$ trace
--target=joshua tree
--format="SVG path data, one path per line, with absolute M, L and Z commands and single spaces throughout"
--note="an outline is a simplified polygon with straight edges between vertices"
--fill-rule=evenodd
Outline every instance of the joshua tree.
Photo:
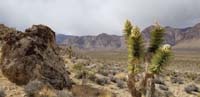
M 141 33 L 139 28 L 137 26 L 133 26 L 130 21 L 127 20 L 125 24 L 124 32 L 125 42 L 127 44 L 128 54 L 128 63 L 129 75 L 128 84 L 127 82 L 130 91 L 132 95 L 132 97 L 154 97 L 154 91 L 155 87 L 153 81 L 155 76 L 159 74 L 164 66 L 168 63 L 171 55 L 171 46 L 167 44 L 163 45 L 164 38 L 163 40 L 164 33 L 164 30 L 157 22 L 150 34 L 150 40 L 149 47 L 146 49 L 144 45 L 144 40 Z
M 72 46 L 69 46 L 67 49 L 68 56 L 71 60 L 73 53 Z

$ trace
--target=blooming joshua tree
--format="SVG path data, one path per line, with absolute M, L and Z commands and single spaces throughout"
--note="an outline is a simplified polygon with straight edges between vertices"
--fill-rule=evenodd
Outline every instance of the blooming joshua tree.
M 129 78 L 127 83 L 132 96 L 133 97 L 154 97 L 155 86 L 153 81 L 155 76 L 161 73 L 163 67 L 168 64 L 171 56 L 171 46 L 168 44 L 163 44 L 164 40 L 163 38 L 164 36 L 164 30 L 157 22 L 156 24 L 152 30 L 150 34 L 150 38 L 149 47 L 145 48 L 144 44 L 144 40 L 142 34 L 140 30 L 137 26 L 132 25 L 130 21 L 127 20 L 125 23 L 124 30 L 125 43 L 127 44 L 128 54 L 128 62 Z

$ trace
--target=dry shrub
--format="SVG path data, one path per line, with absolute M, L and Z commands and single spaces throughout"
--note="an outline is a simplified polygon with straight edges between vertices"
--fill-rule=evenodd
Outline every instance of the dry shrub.
M 32 81 L 24 87 L 24 91 L 25 91 L 27 97 L 57 97 L 55 91 L 50 86 L 43 83 L 41 81 L 35 80 L 36 81 Z

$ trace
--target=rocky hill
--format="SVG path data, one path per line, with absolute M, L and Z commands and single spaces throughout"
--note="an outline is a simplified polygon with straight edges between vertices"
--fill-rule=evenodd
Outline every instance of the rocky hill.
M 96 36 L 72 36 L 60 34 L 59 33 L 56 37 L 58 45 L 59 44 L 67 45 L 71 45 L 82 49 L 121 49 L 125 48 L 125 45 L 123 41 L 123 37 L 121 36 L 114 35 L 110 35 L 103 33 Z M 187 45 L 185 46 L 185 42 L 196 42 L 189 47 L 195 47 L 197 46 L 192 46 L 200 43 L 196 41 L 200 39 L 200 23 L 193 26 L 194 27 L 180 28 L 175 28 L 168 26 L 165 27 L 165 42 L 174 46 L 181 44 L 184 44 L 178 47 L 188 47 Z M 143 33 L 143 35 L 146 41 L 148 42 L 150 35 L 150 33 L 149 33 L 153 27 L 154 26 L 149 26 L 142 31 Z
M 165 27 L 165 39 L 166 43 L 173 45 L 176 45 L 183 42 L 191 40 L 200 39 L 200 23 L 192 27 L 182 28 L 174 28 L 169 26 Z M 151 26 L 147 28 L 142 31 L 144 36 L 146 37 L 144 38 L 148 40 L 150 36 L 149 32 L 150 32 L 153 27 L 154 26 Z
M 57 42 L 58 44 L 69 45 L 77 47 L 83 49 L 111 49 L 116 48 L 118 49 L 123 48 L 125 47 L 123 41 L 123 37 L 121 36 L 113 35 L 109 35 L 105 33 L 101 33 L 103 34 L 100 34 L 96 36 L 71 36 L 67 35 L 59 34 L 56 36 Z

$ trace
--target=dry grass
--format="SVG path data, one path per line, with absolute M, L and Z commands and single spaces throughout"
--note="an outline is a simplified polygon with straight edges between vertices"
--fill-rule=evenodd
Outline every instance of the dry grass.
M 200 72 L 200 49 L 175 49 L 174 52 L 174 58 L 168 68 L 172 69 L 173 71 L 173 69 L 177 71 L 193 72 Z
M 118 50 L 114 51 L 115 50 L 108 50 L 110 51 L 106 50 L 107 51 L 103 50 L 104 51 L 99 50 L 97 51 L 86 51 L 82 52 L 83 54 L 89 56 L 91 58 L 92 58 L 93 61 L 97 61 L 101 63 L 111 64 L 114 63 L 126 64 L 127 56 L 126 57 L 127 53 L 124 49 L 123 51 Z
M 7 95 L 4 97 L 24 97 L 25 93 L 23 90 L 23 88 L 14 84 L 15 83 L 10 83 L 12 82 L 8 81 L 8 79 L 3 76 L 1 72 L 0 73 L 0 88 L 5 91 L 5 95 Z
M 200 49 L 174 49 L 173 51 L 174 53 L 173 58 L 171 62 L 166 68 L 171 70 L 186 71 L 199 72 L 200 70 Z M 89 56 L 93 61 L 100 62 L 106 64 L 117 64 L 126 65 L 127 63 L 127 52 L 125 50 L 117 51 L 102 51 L 98 50 L 100 51 L 87 51 L 81 52 L 85 55 Z
M 88 85 L 74 85 L 72 89 L 72 92 L 75 96 L 80 97 L 116 97 L 114 94 L 106 90 L 104 90 L 92 87 Z

